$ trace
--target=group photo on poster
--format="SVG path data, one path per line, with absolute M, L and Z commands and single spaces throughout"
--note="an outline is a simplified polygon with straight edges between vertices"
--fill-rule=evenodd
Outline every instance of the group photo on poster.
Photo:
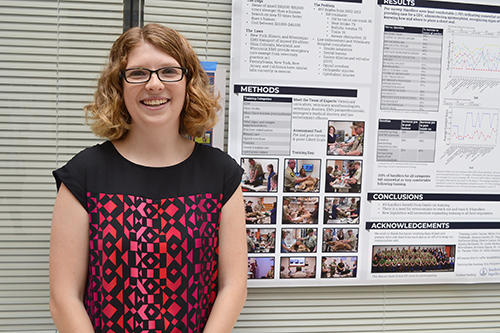
M 288 196 L 283 198 L 283 207 L 282 224 L 318 224 L 319 204 L 319 197 L 292 197 Z
M 316 257 L 281 257 L 280 278 L 283 279 L 311 278 L 316 278 Z
M 244 199 L 245 214 L 246 224 L 276 224 L 277 212 L 277 196 L 245 196 Z
M 341 160 L 327 160 L 325 190 L 325 192 L 338 192 L 359 193 L 361 192 L 362 174 L 362 160 L 347 160 L 343 159 Z
M 283 228 L 281 238 L 281 253 L 306 252 L 316 252 L 317 246 L 317 228 Z
M 276 229 L 254 228 L 246 228 L 247 238 L 247 249 L 248 253 L 275 253 L 276 233 Z
M 249 158 L 247 159 L 241 158 L 241 165 L 244 170 L 242 184 L 243 191 L 254 192 L 277 192 L 278 173 L 275 171 L 278 166 L 278 159 L 259 159 Z
M 275 274 L 274 263 L 274 257 L 248 257 L 248 274 L 247 279 L 273 279 Z
M 328 256 L 323 256 L 322 259 L 321 274 L 321 278 L 349 278 L 347 277 L 355 278 L 357 275 L 357 256 L 336 257 Z
M 327 224 L 347 223 L 348 224 L 359 224 L 360 218 L 360 205 L 361 197 L 325 197 L 324 212 L 324 223 Z
M 321 161 L 318 159 L 285 159 L 286 167 L 284 171 L 284 192 L 319 192 L 319 186 L 320 178 L 319 180 Z
M 358 248 L 358 242 L 359 228 L 327 228 L 323 230 L 323 252 L 357 252 Z
M 427 272 L 445 272 L 454 271 L 454 261 L 456 248 L 454 245 L 426 246 L 414 246 L 398 246 L 394 247 L 376 246 L 373 247 L 372 272 L 377 273 Z
M 327 155 L 354 156 L 363 156 L 364 127 L 364 122 L 360 121 L 351 122 L 341 121 L 328 121 L 328 146 Z

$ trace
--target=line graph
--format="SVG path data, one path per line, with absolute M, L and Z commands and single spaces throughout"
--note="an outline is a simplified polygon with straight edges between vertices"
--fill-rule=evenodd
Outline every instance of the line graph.
M 463 108 L 458 108 L 454 107 L 450 113 L 451 119 L 449 135 L 449 144 L 454 145 L 460 145 L 488 147 L 496 146 L 498 130 L 498 122 L 499 118 L 497 109 L 485 109 Z
M 498 132 L 499 110 L 495 108 L 481 108 L 473 106 L 450 106 L 447 110 L 446 114 L 445 139 L 448 147 L 440 158 L 447 164 L 457 158 L 473 161 L 483 156 L 490 154 L 496 147 Z
M 491 79 L 498 80 L 500 69 L 500 49 L 499 36 L 474 34 L 453 34 L 453 45 L 451 59 L 451 64 L 452 76 L 459 76 L 463 78 Z

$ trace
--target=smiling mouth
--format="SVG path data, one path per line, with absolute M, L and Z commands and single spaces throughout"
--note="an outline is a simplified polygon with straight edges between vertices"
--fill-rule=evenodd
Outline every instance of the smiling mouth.
M 141 101 L 141 103 L 147 106 L 158 106 L 166 104 L 169 100 L 167 99 L 157 99 L 155 100 L 145 100 Z

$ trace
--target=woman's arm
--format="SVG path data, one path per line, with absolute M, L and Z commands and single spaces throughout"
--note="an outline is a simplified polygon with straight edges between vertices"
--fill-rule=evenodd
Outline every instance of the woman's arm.
M 243 206 L 243 199 L 241 187 L 239 187 L 222 209 L 220 221 L 219 234 L 218 294 L 203 333 L 230 333 L 242 309 L 246 299 L 247 291 L 246 287 L 247 283 L 247 267 L 248 261 L 245 230 L 245 216 Z
M 88 271 L 89 241 L 89 229 L 88 214 L 79 202 L 71 193 L 63 183 L 59 190 L 54 207 L 51 231 L 49 271 L 50 289 L 50 311 L 59 333 L 75 332 L 82 333 L 93 333 L 94 331 L 89 318 L 84 307 L 83 300 Z
M 302 182 L 312 177 L 310 175 L 305 177 L 300 177 L 299 179 L 299 177 L 295 179 L 295 183 L 297 183 L 297 184 Z

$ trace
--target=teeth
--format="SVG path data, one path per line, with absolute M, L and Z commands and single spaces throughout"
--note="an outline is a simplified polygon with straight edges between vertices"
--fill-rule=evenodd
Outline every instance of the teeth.
M 157 100 L 146 100 L 142 101 L 145 105 L 152 106 L 158 106 L 166 103 L 168 101 L 165 99 L 159 99 Z

